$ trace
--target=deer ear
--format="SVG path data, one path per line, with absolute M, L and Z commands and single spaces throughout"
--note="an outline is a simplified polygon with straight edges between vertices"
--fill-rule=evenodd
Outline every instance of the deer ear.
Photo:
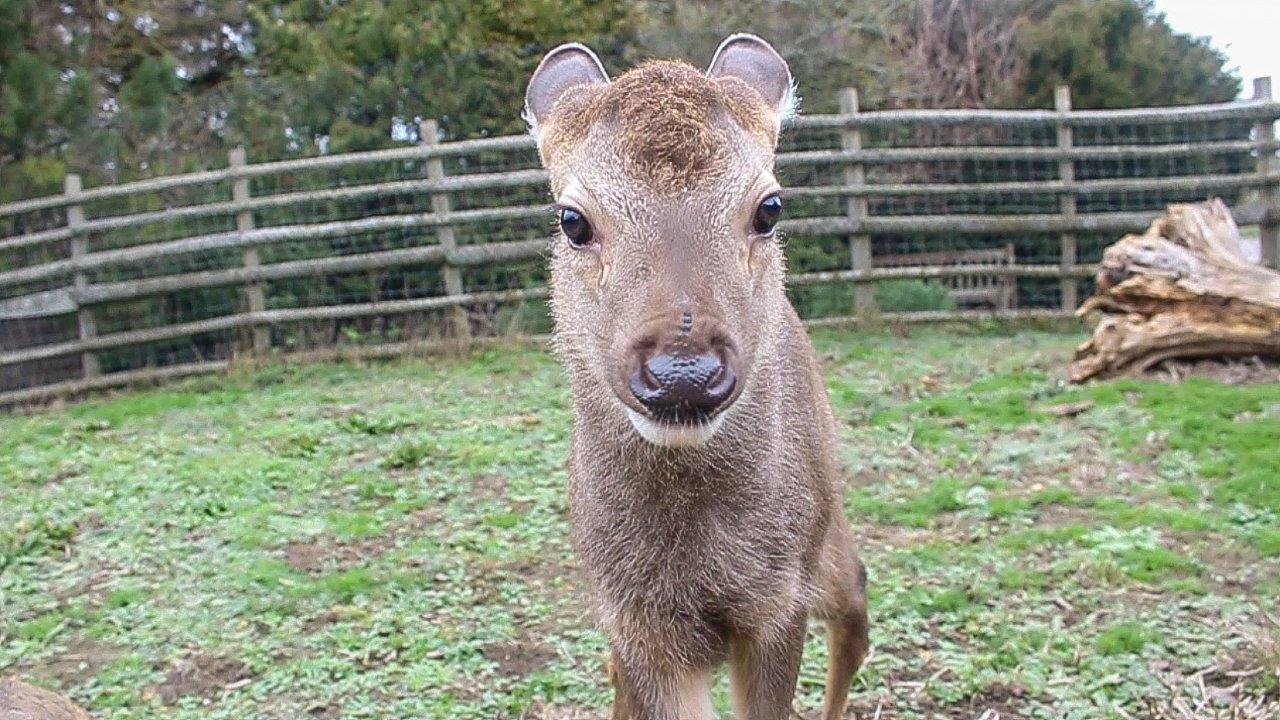
M 780 122 L 790 118 L 794 114 L 796 102 L 794 83 L 786 61 L 764 40 L 754 35 L 743 33 L 729 36 L 719 46 L 707 70 L 707 75 L 711 77 L 737 77 L 759 93 L 770 107 L 775 109 Z
M 574 86 L 609 82 L 609 78 L 597 56 L 586 46 L 576 43 L 565 43 L 551 50 L 541 61 L 533 73 L 526 91 L 524 116 L 535 136 L 538 124 L 544 121 L 564 92 Z

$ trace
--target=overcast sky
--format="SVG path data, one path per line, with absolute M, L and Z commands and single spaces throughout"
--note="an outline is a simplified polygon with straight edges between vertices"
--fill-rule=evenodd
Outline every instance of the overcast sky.
M 1168 22 L 1175 31 L 1201 36 L 1209 36 L 1214 46 L 1226 53 L 1229 59 L 1228 67 L 1237 71 L 1243 80 L 1242 98 L 1252 97 L 1252 81 L 1254 77 L 1269 76 L 1273 78 L 1273 95 L 1280 95 L 1280 0 L 1155 0 L 1155 8 L 1166 15 Z

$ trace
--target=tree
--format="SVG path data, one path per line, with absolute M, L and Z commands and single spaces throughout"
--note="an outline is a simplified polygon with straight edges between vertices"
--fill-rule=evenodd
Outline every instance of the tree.
M 90 83 L 85 75 L 75 70 L 65 70 L 75 50 L 40 29 L 48 8 L 37 8 L 32 0 L 0 0 L 0 167 L 20 165 L 25 181 L 15 188 L 7 188 L 3 195 L 14 196 L 28 189 L 38 192 L 52 192 L 61 181 L 61 164 L 47 162 L 48 156 L 58 150 L 72 135 L 88 125 L 93 107 Z
M 754 28 L 787 59 L 802 99 L 802 112 L 835 112 L 838 108 L 838 90 L 847 87 L 858 87 L 863 105 L 874 107 L 887 103 L 910 78 L 903 73 L 906 68 L 889 43 L 897 23 L 896 15 L 907 0 L 880 0 L 872 2 L 841 2 L 829 0 L 648 0 L 641 9 L 638 42 L 641 55 L 655 57 L 677 57 L 705 67 L 720 42 L 730 34 Z
M 280 3 L 254 3 L 250 12 L 257 47 L 256 76 L 239 89 L 253 91 L 238 107 L 237 125 L 250 129 L 264 124 L 263 114 L 274 114 L 274 122 L 290 132 L 290 142 L 312 146 L 323 141 L 331 152 L 369 148 L 416 139 L 416 117 L 435 117 L 449 138 L 520 132 L 523 86 L 545 50 L 570 38 L 590 43 L 608 59 L 618 61 L 630 45 L 633 13 L 627 3 L 590 0 L 525 0 L 516 4 L 499 0 L 442 0 L 428 4 L 403 0 L 356 0 L 331 7 L 309 0 Z M 276 147 L 261 147 L 268 154 L 290 149 L 283 133 L 275 133 Z M 245 138 L 261 145 L 262 138 Z
M 634 60 L 633 8 L 620 0 L 443 0 L 427 3 L 404 0 L 349 0 L 340 4 L 310 0 L 121 0 L 108 6 L 86 0 L 55 3 L 32 0 L 0 0 L 0 176 L 6 197 L 55 192 L 65 169 L 85 173 L 89 185 L 225 163 L 226 149 L 243 142 L 254 159 L 382 147 L 416 140 L 416 117 L 437 117 L 449 138 L 519 132 L 523 85 L 544 51 L 572 38 L 589 41 L 610 61 Z
M 88 185 L 225 164 L 227 148 L 244 143 L 253 160 L 381 147 L 417 140 L 416 118 L 435 117 L 449 139 L 518 132 L 524 83 L 545 50 L 565 40 L 587 41 L 616 73 L 646 56 L 680 57 L 704 64 L 725 34 L 757 27 L 790 61 L 808 112 L 834 112 L 839 88 L 857 86 L 864 106 L 1050 106 L 1054 85 L 1068 83 L 1080 108 L 1220 101 L 1235 97 L 1240 81 L 1224 70 L 1224 58 L 1204 40 L 1174 33 L 1146 0 L 815 0 L 439 0 L 427 3 L 407 0 L 115 0 L 110 5 L 88 0 L 0 0 L 0 199 L 58 191 L 64 171 L 82 172 Z
M 1017 99 L 1010 96 L 1010 79 L 1022 77 L 1026 59 L 1017 41 L 1019 31 L 1038 16 L 1043 16 L 1044 0 L 915 0 L 900 10 L 892 45 L 910 70 L 907 81 L 896 95 L 898 104 L 934 108 L 969 107 L 988 107 Z
M 1062 83 L 1071 87 L 1074 106 L 1081 108 L 1105 108 L 1223 102 L 1234 99 L 1240 91 L 1240 79 L 1225 70 L 1226 57 L 1203 39 L 1175 33 L 1148 0 L 1069 0 L 1055 4 L 1043 20 L 1023 26 L 1018 42 L 1025 59 L 1025 70 L 1019 86 L 1021 103 L 1034 106 L 1052 106 L 1054 87 Z

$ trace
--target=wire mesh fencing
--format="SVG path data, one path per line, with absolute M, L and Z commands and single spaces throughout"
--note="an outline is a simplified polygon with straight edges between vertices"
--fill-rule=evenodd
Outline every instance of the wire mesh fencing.
M 64 194 L 0 205 L 0 403 L 13 403 L 97 387 L 218 370 L 238 356 L 283 353 L 394 355 L 419 346 L 548 332 L 545 255 L 554 230 L 548 190 L 531 138 L 515 136 L 441 143 L 434 123 L 426 121 L 408 147 L 252 164 L 234 150 L 225 168 L 84 190 L 71 175 Z M 1062 92 L 1055 110 L 993 111 L 938 110 L 858 112 L 856 94 L 849 92 L 839 114 L 801 117 L 782 135 L 777 172 L 787 195 L 786 241 L 792 298 L 803 317 L 816 324 L 879 317 L 919 319 L 1068 314 L 1091 289 L 1091 275 L 1104 247 L 1124 232 L 1141 230 L 1170 203 L 1222 197 L 1244 225 L 1260 225 L 1258 255 L 1273 263 L 1279 218 L 1273 125 L 1280 107 L 1261 91 L 1254 101 L 1209 106 L 1074 112 Z

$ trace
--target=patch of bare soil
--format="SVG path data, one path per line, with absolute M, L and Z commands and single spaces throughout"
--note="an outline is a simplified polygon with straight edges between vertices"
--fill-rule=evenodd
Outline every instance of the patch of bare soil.
M 1029 717 L 1022 709 L 1025 702 L 1032 699 L 1022 687 L 1012 683 L 995 683 L 969 697 L 953 703 L 940 703 L 930 697 L 923 689 L 928 679 L 896 681 L 890 677 L 888 691 L 873 694 L 857 692 L 852 693 L 845 718 L 890 720 L 906 717 L 955 718 L 970 718 L 978 720 L 1018 720 Z M 520 715 L 520 720 L 596 720 L 608 714 L 597 711 L 536 703 Z M 801 720 L 816 720 L 820 715 L 819 709 L 813 708 L 802 712 L 794 710 L 791 717 Z
M 1257 551 L 1241 542 L 1225 539 L 1217 533 L 1196 531 L 1179 531 L 1167 534 L 1177 549 L 1194 556 L 1205 564 L 1208 570 L 1204 578 L 1217 590 L 1224 594 L 1231 596 L 1252 592 L 1259 582 L 1266 582 L 1274 578 L 1276 570 L 1274 564 L 1260 562 Z
M 29 668 L 19 668 L 40 682 L 48 681 L 56 682 L 60 687 L 66 688 L 79 685 L 94 677 L 104 668 L 121 655 L 121 648 L 95 639 L 84 638 L 72 641 L 65 650 L 51 658 L 43 660 L 36 666 Z
M 487 499 L 497 499 L 505 496 L 508 482 L 506 475 L 498 473 L 487 473 L 477 475 L 471 478 L 472 495 L 478 498 Z
M 320 704 L 311 706 L 306 710 L 308 717 L 315 718 L 318 720 L 331 720 L 339 716 L 341 709 L 339 705 L 331 704 Z
M 1027 696 L 1026 690 L 1015 683 L 1005 682 L 997 682 L 989 685 L 979 692 L 957 703 L 944 704 L 931 701 L 919 705 L 920 711 L 931 710 L 950 717 L 963 708 L 963 716 L 978 718 L 985 720 L 1002 720 L 1027 717 L 1019 710 Z
M 1255 356 L 1241 359 L 1208 359 L 1191 361 L 1183 360 L 1169 360 L 1158 364 L 1145 374 L 1148 378 L 1173 382 L 1178 382 L 1193 377 L 1212 379 L 1229 385 L 1263 383 L 1280 383 L 1280 362 Z
M 296 571 L 309 573 L 318 572 L 322 567 L 328 552 L 321 542 L 293 542 L 286 545 L 282 550 L 283 560 L 290 568 Z
M 324 627 L 344 619 L 343 613 L 332 609 L 320 612 L 316 615 L 309 618 L 303 622 L 303 630 L 309 634 L 316 632 Z
M 62 484 L 64 481 L 81 476 L 85 470 L 78 467 L 66 467 L 58 470 L 46 478 L 42 482 L 41 489 L 47 491 L 52 491 Z
M 55 599 L 63 606 L 71 600 L 92 595 L 96 596 L 90 601 L 97 604 L 103 594 L 100 590 L 113 576 L 113 571 L 104 569 L 96 571 L 87 577 L 80 580 L 70 587 L 53 592 Z
M 519 716 L 519 720 L 600 720 L 607 716 L 605 712 L 572 707 L 559 707 L 552 704 L 547 704 L 540 700 L 535 700 L 532 706 L 523 710 Z
M 304 719 L 323 720 L 332 720 L 341 716 L 342 706 L 340 702 L 327 702 L 319 701 L 313 702 L 291 695 L 274 696 L 270 707 L 262 707 L 262 713 L 259 717 L 263 720 L 300 720 Z M 291 708 L 303 707 L 301 715 Z
M 1013 487 L 1032 493 L 1050 488 L 1065 489 L 1082 498 L 1115 497 L 1119 495 L 1139 495 L 1148 491 L 1153 483 L 1161 478 L 1155 459 L 1164 448 L 1155 445 L 1163 440 L 1153 437 L 1141 450 L 1145 457 L 1135 460 L 1118 458 L 1109 449 L 1097 429 L 1081 425 L 1076 432 L 1084 440 L 1070 450 L 1070 455 L 1061 461 L 1029 462 L 1018 468 L 1019 472 L 1009 479 Z
M 238 659 L 203 654 L 175 661 L 166 673 L 164 681 L 153 690 L 166 705 L 175 704 L 181 697 L 190 696 L 212 698 L 228 688 L 252 679 L 252 675 L 247 665 Z
M 307 540 L 288 543 L 281 550 L 281 559 L 293 570 L 315 575 L 331 567 L 346 567 L 367 562 L 395 548 L 399 539 L 418 535 L 421 530 L 438 522 L 442 516 L 438 507 L 426 507 L 411 512 L 408 516 L 385 528 L 383 532 L 371 537 L 348 539 L 340 539 L 327 534 Z M 478 475 L 472 478 L 472 497 L 484 499 L 497 499 L 506 495 L 507 479 L 505 475 L 493 473 Z M 515 509 L 524 509 L 516 503 Z
M 589 585 L 580 568 L 549 558 L 541 562 L 528 559 L 505 563 L 480 563 L 471 568 L 472 586 L 475 591 L 475 603 L 479 605 L 505 605 L 502 584 L 510 582 L 519 582 L 529 594 L 554 597 L 558 600 L 552 612 L 531 613 L 524 607 L 510 608 L 512 615 L 529 633 L 555 632 L 564 627 L 581 627 L 590 625 L 593 621 L 590 605 L 591 598 Z
M 902 717 L 908 712 L 914 717 L 974 718 L 980 720 L 1014 720 L 1028 717 L 1021 709 L 1028 696 L 1025 689 L 1014 683 L 993 683 L 974 695 L 951 703 L 943 703 L 932 698 L 926 690 L 929 679 L 890 678 L 885 679 L 887 691 L 871 694 L 863 693 L 851 698 L 846 716 L 850 718 L 879 718 L 886 720 Z M 815 710 L 800 717 L 817 719 L 819 711 Z
M 397 540 L 404 532 L 403 526 L 397 526 L 372 537 L 353 539 L 340 539 L 325 535 L 303 542 L 293 542 L 285 545 L 281 552 L 283 561 L 293 570 L 313 575 L 318 574 L 332 567 L 347 567 L 368 562 L 371 558 L 375 558 L 396 547 Z
M 481 648 L 481 653 L 485 658 L 498 664 L 498 674 L 519 679 L 543 668 L 557 656 L 552 648 L 540 643 L 521 640 L 503 643 L 492 643 Z
M 863 547 L 872 547 L 879 546 L 886 551 L 919 547 L 938 538 L 939 532 L 935 530 L 874 522 L 866 519 L 855 518 L 855 533 Z
M 1058 505 L 1051 505 L 1042 506 L 1038 511 L 1036 518 L 1036 527 L 1043 529 L 1056 529 L 1079 525 L 1088 525 L 1097 521 L 1091 510 L 1082 507 Z
M 516 561 L 481 567 L 479 575 L 484 576 L 490 575 L 496 578 L 518 579 L 535 586 L 564 586 L 566 593 L 584 594 L 588 592 L 582 572 L 578 567 L 560 562 L 553 558 L 546 558 L 541 561 L 525 558 Z

